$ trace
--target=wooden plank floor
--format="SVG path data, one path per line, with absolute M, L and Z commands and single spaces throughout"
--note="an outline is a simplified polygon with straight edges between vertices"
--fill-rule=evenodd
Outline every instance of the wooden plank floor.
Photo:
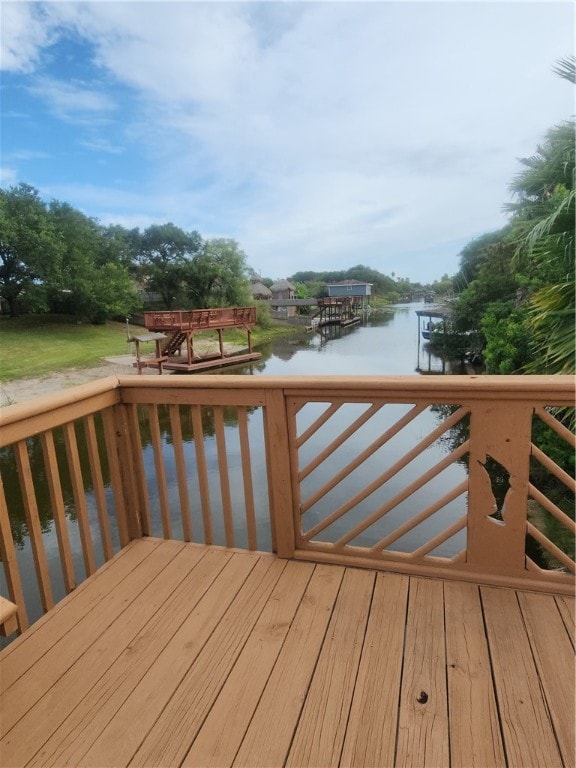
M 279 560 L 273 556 L 150 539 L 136 541 L 1 653 L 1 722 L 0 763 L 4 766 L 264 766 L 435 766 L 543 766 L 550 768 L 574 765 L 574 601 L 568 598 L 318 564 Z

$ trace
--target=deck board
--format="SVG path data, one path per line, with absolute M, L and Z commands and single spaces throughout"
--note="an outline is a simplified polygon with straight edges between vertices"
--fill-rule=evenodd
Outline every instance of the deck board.
M 396 766 L 431 766 L 435 768 L 449 764 L 448 705 L 447 700 L 445 637 L 444 632 L 443 585 L 441 581 L 411 577 L 407 618 L 405 652 L 400 701 Z
M 476 764 L 485 768 L 496 768 L 506 764 L 499 724 L 497 705 L 491 677 L 489 649 L 484 631 L 483 615 L 478 585 L 446 581 L 444 588 L 447 657 L 448 693 L 450 708 L 450 739 L 451 765 L 463 768 Z
M 351 569 L 346 571 L 334 609 L 327 633 L 293 740 L 286 765 L 295 768 L 302 766 L 338 766 L 347 726 L 348 717 L 356 680 L 373 590 L 375 573 Z
M 404 642 L 409 580 L 407 576 L 380 572 L 376 577 L 374 592 L 366 634 L 341 761 L 343 765 L 364 766 L 368 768 L 375 766 L 392 766 L 394 761 L 402 665 L 389 663 L 390 658 L 402 659 Z M 370 712 L 371 716 L 366 718 L 366 712 Z
M 539 677 L 523 622 L 517 595 L 513 590 L 503 590 L 484 586 L 481 590 L 487 631 L 492 657 L 492 667 L 507 757 L 509 764 L 545 768 L 562 765 L 562 762 Z
M 2 730 L 0 753 L 3 766 L 59 766 L 279 766 L 548 766 L 574 765 L 574 651 L 568 627 L 575 607 L 569 598 L 319 564 L 280 560 L 271 555 L 149 539 L 135 542 L 0 654 Z

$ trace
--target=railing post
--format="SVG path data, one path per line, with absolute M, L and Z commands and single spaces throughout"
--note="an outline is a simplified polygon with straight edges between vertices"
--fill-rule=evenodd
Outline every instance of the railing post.
M 472 407 L 470 424 L 469 499 L 467 545 L 467 563 L 474 568 L 490 573 L 517 574 L 526 570 L 525 547 L 532 417 L 533 409 L 531 404 L 509 401 L 482 401 Z M 496 461 L 502 466 L 497 468 L 506 483 L 503 503 L 497 504 L 493 484 L 487 468 L 496 466 L 490 460 Z
M 134 446 L 135 440 L 131 432 L 133 428 L 126 406 L 121 404 L 114 406 L 114 412 L 116 439 L 116 447 L 121 480 L 121 489 L 123 496 L 126 527 L 129 540 L 141 538 L 144 532 L 142 520 L 143 516 L 141 507 L 146 501 L 142 499 L 139 482 L 140 474 L 141 456 L 136 455 Z
M 288 558 L 293 557 L 295 546 L 293 505 L 288 432 L 285 398 L 282 389 L 273 389 L 266 392 L 265 422 L 266 426 L 267 448 L 266 454 L 269 462 L 268 471 L 269 495 L 271 507 L 271 518 L 274 526 L 273 537 L 276 552 L 279 557 Z

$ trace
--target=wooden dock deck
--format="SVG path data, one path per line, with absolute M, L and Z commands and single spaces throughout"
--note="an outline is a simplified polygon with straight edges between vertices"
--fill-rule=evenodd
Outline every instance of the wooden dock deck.
M 186 373 L 205 371 L 252 362 L 261 358 L 261 353 L 252 351 L 251 340 L 251 332 L 256 322 L 256 306 L 248 307 L 232 307 L 192 310 L 162 311 L 144 312 L 144 321 L 150 337 L 156 338 L 156 352 L 153 358 L 141 359 L 139 354 L 138 337 L 134 338 L 137 344 L 137 360 L 135 364 L 139 372 L 145 367 L 158 369 L 161 374 L 165 370 Z M 243 329 L 247 332 L 247 352 L 228 355 L 224 350 L 223 331 L 230 328 Z M 211 331 L 218 334 L 219 353 L 200 356 L 194 352 L 194 338 L 197 333 L 205 333 Z M 167 333 L 172 334 L 168 339 Z
M 2 739 L 0 743 L 1 763 L 5 766 L 307 766 L 532 766 L 570 766 L 574 759 L 574 600 L 568 597 L 339 566 L 281 559 L 271 555 L 146 538 L 131 543 L 2 652 L 0 664 Z

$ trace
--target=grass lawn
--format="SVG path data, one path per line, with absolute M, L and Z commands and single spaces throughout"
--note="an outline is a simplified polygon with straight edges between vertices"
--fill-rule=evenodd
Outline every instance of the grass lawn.
M 29 315 L 16 318 L 0 317 L 0 382 L 34 377 L 71 368 L 92 367 L 101 364 L 103 357 L 134 353 L 132 345 L 128 345 L 126 339 L 126 326 L 120 322 L 109 322 L 105 325 L 78 324 L 76 318 L 51 315 Z M 252 345 L 256 346 L 278 336 L 294 333 L 299 329 L 282 325 L 275 326 L 267 329 L 255 328 L 252 334 Z M 247 343 L 246 331 L 241 330 L 224 331 L 224 340 L 243 345 Z M 132 334 L 144 329 L 132 325 L 129 330 Z M 218 339 L 212 331 L 208 336 Z
M 92 367 L 101 363 L 103 357 L 126 354 L 131 351 L 126 341 L 126 326 L 118 322 L 110 322 L 105 325 L 78 324 L 75 318 L 47 315 L 30 315 L 16 318 L 0 317 L 0 381 L 34 377 L 70 368 Z

